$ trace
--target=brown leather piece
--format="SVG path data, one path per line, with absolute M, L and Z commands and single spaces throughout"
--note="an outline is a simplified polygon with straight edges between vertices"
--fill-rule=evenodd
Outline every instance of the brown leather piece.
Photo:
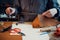
M 7 31 L 3 33 L 0 33 L 0 40 L 22 40 L 22 36 L 20 35 L 10 35 L 9 31 Z
M 42 17 L 40 14 L 38 18 L 38 15 L 32 23 L 33 28 L 38 28 L 43 27 L 54 26 L 58 24 L 59 23 L 60 23 L 59 21 L 58 23 L 58 21 L 52 18 L 50 18 Z
M 1 27 L 6 28 L 12 25 L 12 22 L 1 22 L 0 25 L 2 23 Z
M 22 36 L 21 35 L 10 35 L 10 30 L 5 32 L 6 32 L 0 33 L 0 40 L 22 40 Z M 12 25 L 13 22 L 3 22 L 4 23 L 3 26 L 0 26 L 0 31 L 2 29 L 10 26 L 10 25 Z M 3 26 L 5 26 L 3 27 Z

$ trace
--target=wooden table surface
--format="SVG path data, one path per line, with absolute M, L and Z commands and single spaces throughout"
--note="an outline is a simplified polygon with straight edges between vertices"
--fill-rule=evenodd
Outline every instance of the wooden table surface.
M 22 40 L 22 36 L 20 35 L 10 35 L 10 32 L 9 31 L 5 31 L 7 32 L 0 33 L 0 40 Z M 12 22 L 8 23 L 10 22 L 4 22 L 6 23 L 2 26 L 8 27 L 11 23 Z M 2 29 L 1 25 L 0 27 L 0 31 Z
M 20 35 L 9 35 L 11 34 L 7 31 L 8 32 L 0 33 L 0 40 L 22 40 L 22 36 Z

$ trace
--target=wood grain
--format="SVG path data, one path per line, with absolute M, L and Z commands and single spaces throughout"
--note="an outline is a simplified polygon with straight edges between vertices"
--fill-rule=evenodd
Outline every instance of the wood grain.
M 7 32 L 0 33 L 0 40 L 22 40 L 22 36 L 20 35 L 10 35 L 10 31 L 5 31 Z M 0 27 L 0 31 L 3 27 L 4 28 L 11 26 L 13 22 L 3 22 L 4 23 L 1 28 L 1 25 Z

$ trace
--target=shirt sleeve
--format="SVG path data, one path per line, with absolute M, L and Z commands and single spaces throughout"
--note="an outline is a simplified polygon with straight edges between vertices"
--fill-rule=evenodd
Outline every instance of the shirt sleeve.
M 10 15 L 15 13 L 16 9 L 11 7 L 8 8 L 12 10 L 12 13 L 11 11 Z
M 52 16 L 52 17 L 57 13 L 57 9 L 55 8 L 53 8 L 49 10 Z

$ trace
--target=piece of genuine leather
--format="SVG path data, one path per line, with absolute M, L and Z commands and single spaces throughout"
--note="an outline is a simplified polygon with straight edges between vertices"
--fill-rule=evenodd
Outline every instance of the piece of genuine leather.
M 12 22 L 1 22 L 2 26 L 1 24 L 1 27 L 6 28 L 12 25 Z
M 40 14 L 39 17 L 38 15 L 32 23 L 33 28 L 38 28 L 43 27 L 54 26 L 58 24 L 59 22 L 56 20 L 52 18 L 42 17 Z
M 0 24 L 0 32 L 4 32 L 10 30 L 12 25 L 12 22 L 0 22 L 1 26 Z

